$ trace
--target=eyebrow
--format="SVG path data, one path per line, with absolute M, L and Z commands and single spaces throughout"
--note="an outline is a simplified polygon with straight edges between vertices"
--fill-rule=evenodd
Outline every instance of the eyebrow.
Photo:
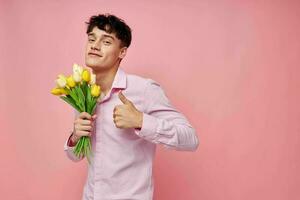
M 103 37 L 108 37 L 114 40 L 115 40 L 115 38 L 107 34 L 104 34 Z
M 87 34 L 89 35 L 87 36 L 95 36 L 95 34 L 91 32 Z
M 112 39 L 114 40 L 116 39 L 112 36 L 107 34 L 104 34 L 103 37 L 107 37 Z M 95 33 L 91 32 L 87 34 L 89 35 L 87 36 L 92 36 L 96 37 Z

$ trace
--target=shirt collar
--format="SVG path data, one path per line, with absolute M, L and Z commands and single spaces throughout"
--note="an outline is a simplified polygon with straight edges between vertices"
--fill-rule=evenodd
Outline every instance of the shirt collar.
M 117 88 L 120 89 L 125 89 L 127 85 L 127 77 L 125 71 L 123 71 L 119 66 L 118 69 L 115 75 L 112 85 L 111 90 L 109 95 L 107 95 L 107 98 L 105 98 L 103 93 L 101 93 L 100 98 L 96 101 L 99 103 L 104 101 L 109 98 L 113 90 Z
M 126 74 L 124 70 L 122 70 L 119 66 L 118 69 L 115 75 L 114 80 L 112 84 L 112 89 L 117 88 L 126 88 L 127 84 L 126 78 Z

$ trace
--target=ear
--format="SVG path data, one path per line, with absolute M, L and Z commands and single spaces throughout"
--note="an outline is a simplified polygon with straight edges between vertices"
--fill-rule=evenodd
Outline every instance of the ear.
M 127 51 L 127 47 L 122 47 L 119 54 L 119 58 L 122 59 L 126 56 Z

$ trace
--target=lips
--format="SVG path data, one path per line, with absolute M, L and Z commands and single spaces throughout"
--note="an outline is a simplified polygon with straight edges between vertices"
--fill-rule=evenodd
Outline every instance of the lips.
M 87 54 L 89 55 L 96 56 L 101 57 L 102 57 L 102 56 L 96 53 L 91 52 Z

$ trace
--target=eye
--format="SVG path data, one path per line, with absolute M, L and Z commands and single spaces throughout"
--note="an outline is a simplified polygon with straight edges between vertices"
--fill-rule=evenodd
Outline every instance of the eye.
M 88 39 L 89 42 L 92 42 L 96 40 L 89 38 L 91 39 Z
M 106 45 L 110 45 L 112 43 L 109 41 L 105 40 L 102 42 Z

